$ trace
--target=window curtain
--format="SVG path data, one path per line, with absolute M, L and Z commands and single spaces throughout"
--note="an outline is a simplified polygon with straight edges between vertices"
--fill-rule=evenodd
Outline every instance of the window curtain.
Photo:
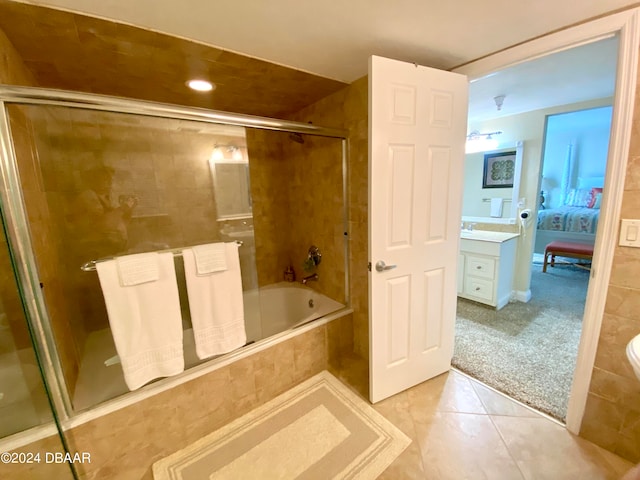
M 565 161 L 561 183 L 561 190 L 560 205 L 565 205 L 568 196 L 572 186 L 573 173 L 574 165 L 574 147 L 572 143 L 568 143 L 567 150 Z

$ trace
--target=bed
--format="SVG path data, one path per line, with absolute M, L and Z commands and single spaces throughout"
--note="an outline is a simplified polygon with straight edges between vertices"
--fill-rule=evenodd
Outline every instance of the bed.
M 602 188 L 592 188 L 585 193 L 579 191 L 580 199 L 577 192 L 567 196 L 567 204 L 557 208 L 540 210 L 537 216 L 537 227 L 534 251 L 538 253 L 543 253 L 547 244 L 553 241 L 559 241 L 594 245 L 600 210 L 600 201 L 602 193 Z

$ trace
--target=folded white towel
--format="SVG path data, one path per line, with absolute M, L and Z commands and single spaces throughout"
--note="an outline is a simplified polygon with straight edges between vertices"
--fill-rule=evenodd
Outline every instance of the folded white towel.
M 207 275 L 213 273 L 227 270 L 226 251 L 225 243 L 214 243 L 210 244 L 200 245 L 192 247 L 192 249 L 195 259 L 197 275 Z
M 245 328 L 242 285 L 238 249 L 238 245 L 234 242 L 224 244 L 227 270 L 203 276 L 197 274 L 195 257 L 191 249 L 183 249 L 183 256 L 190 311 L 195 340 L 197 356 L 201 359 L 229 352 L 242 346 L 246 343 L 246 332 Z
M 490 215 L 492 217 L 502 217 L 503 199 L 504 198 L 491 198 Z
M 121 286 L 131 286 L 158 280 L 159 276 L 158 259 L 158 252 L 145 253 L 129 255 L 116 258 L 116 262 Z
M 116 349 L 122 365 L 125 381 L 130 390 L 134 390 L 156 378 L 178 374 L 184 370 L 184 361 L 182 347 L 182 325 L 177 284 L 172 253 L 159 253 L 158 258 L 158 280 L 131 286 L 122 286 L 119 281 L 117 262 L 113 260 L 97 263 L 96 267 L 103 292 Z

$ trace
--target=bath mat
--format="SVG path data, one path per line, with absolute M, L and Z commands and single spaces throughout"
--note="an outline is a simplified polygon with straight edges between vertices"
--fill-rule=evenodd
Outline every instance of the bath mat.
M 376 479 L 411 442 L 408 437 L 330 374 L 326 370 L 189 446 L 155 463 L 153 467 L 154 480 L 249 479 Z

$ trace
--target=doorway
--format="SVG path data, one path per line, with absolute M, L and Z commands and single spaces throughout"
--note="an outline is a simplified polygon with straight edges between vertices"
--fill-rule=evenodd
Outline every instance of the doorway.
M 640 31 L 637 27 L 639 10 L 635 9 L 626 11 L 548 35 L 500 52 L 454 69 L 454 73 L 461 73 L 474 82 L 503 69 L 573 47 L 616 36 L 619 38 L 619 52 L 617 62 L 617 82 L 613 105 L 613 117 L 605 188 L 607 192 L 603 200 L 600 222 L 595 244 L 596 254 L 593 258 L 592 272 L 599 272 L 592 279 L 587 295 L 583 320 L 583 328 L 576 363 L 576 368 L 567 411 L 566 427 L 573 434 L 579 433 L 585 410 L 600 332 L 617 238 L 629 150 L 637 74 L 638 56 L 637 44 L 640 40 Z M 371 347 L 371 338 L 384 331 L 371 322 L 371 308 L 370 304 L 369 340 L 371 354 L 377 351 Z M 529 285 L 523 285 L 518 282 L 514 287 L 517 298 L 526 298 Z M 523 192 L 523 196 L 539 195 L 539 186 L 537 181 L 533 191 Z M 370 371 L 369 378 L 371 384 L 383 381 Z M 539 169 L 532 173 L 523 171 L 523 176 L 533 175 L 538 179 Z M 451 241 L 459 242 L 459 225 Z M 456 215 L 449 220 L 457 223 L 460 217 Z M 455 308 L 455 292 L 450 302 Z M 456 320 L 454 311 L 452 323 Z M 373 254 L 369 248 L 369 258 Z M 371 148 L 372 140 L 370 136 L 369 143 Z
M 590 127 L 572 111 L 608 111 L 610 122 L 615 86 L 618 37 L 604 39 L 525 62 L 487 75 L 470 84 L 469 132 L 482 135 L 489 132 L 498 144 L 492 150 L 468 156 L 464 174 L 479 177 L 465 180 L 465 184 L 476 182 L 478 186 L 474 193 L 478 198 L 466 198 L 471 189 L 465 189 L 464 206 L 475 206 L 473 212 L 463 212 L 463 225 L 467 228 L 513 233 L 519 236 L 504 243 L 516 243 L 514 258 L 506 257 L 504 244 L 499 257 L 491 257 L 480 251 L 479 259 L 492 262 L 491 288 L 499 288 L 505 263 L 513 263 L 512 302 L 501 308 L 487 302 L 459 298 L 453 366 L 516 399 L 565 422 L 581 335 L 583 315 L 589 281 L 589 272 L 573 266 L 559 267 L 543 275 L 540 254 L 550 239 L 538 229 L 545 214 L 555 229 L 562 226 L 552 210 L 544 211 L 545 206 L 565 206 L 570 189 L 576 196 L 578 190 L 586 195 L 570 202 L 587 208 L 593 188 L 599 188 L 602 198 L 610 123 L 599 128 L 608 136 L 593 149 L 594 133 L 584 133 Z M 487 158 L 507 154 L 517 140 L 522 140 L 524 149 L 520 193 L 511 194 L 510 189 L 484 188 Z M 562 175 L 567 161 L 567 152 L 557 153 L 560 135 L 551 134 L 545 129 L 549 123 L 557 123 L 563 115 L 571 116 L 564 134 L 583 140 L 580 146 L 575 140 L 571 159 L 575 164 L 561 200 Z M 595 226 L 586 214 L 575 220 L 567 240 L 595 245 Z M 545 146 L 552 139 L 555 143 L 554 152 L 549 148 L 545 164 L 548 170 L 546 177 L 543 167 Z M 492 207 L 496 199 L 505 206 L 496 212 Z M 463 246 L 475 235 L 463 232 Z M 484 159 L 485 169 L 479 164 Z

